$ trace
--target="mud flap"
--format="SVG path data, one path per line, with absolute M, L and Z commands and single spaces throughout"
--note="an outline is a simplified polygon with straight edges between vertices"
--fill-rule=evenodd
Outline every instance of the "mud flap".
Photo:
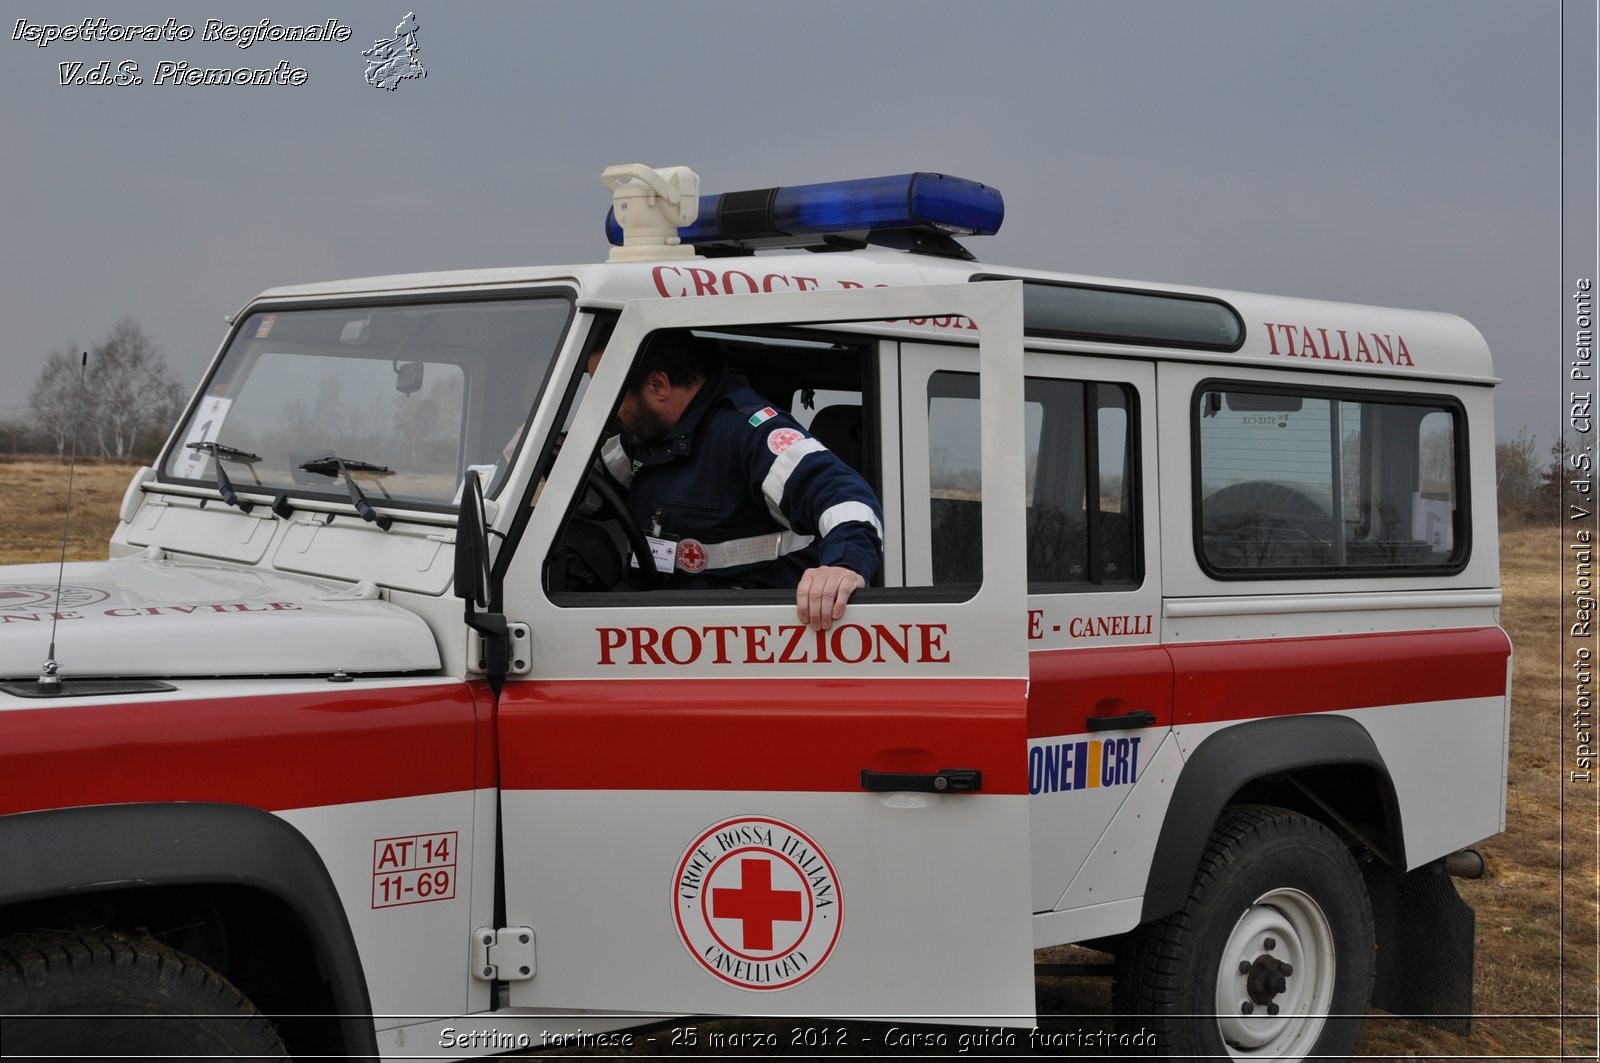
M 1378 943 L 1377 978 L 1372 1005 L 1392 1014 L 1421 1021 L 1451 1033 L 1470 1034 L 1472 1022 L 1475 942 L 1475 915 L 1471 907 L 1461 900 L 1441 859 L 1404 874 L 1389 866 L 1369 865 L 1366 869 Z

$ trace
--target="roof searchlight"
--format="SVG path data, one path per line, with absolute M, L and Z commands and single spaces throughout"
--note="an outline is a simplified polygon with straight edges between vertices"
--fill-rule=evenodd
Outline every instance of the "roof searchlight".
M 698 215 L 699 175 L 684 165 L 655 170 L 642 164 L 621 164 L 607 167 L 601 175 L 601 182 L 613 195 L 613 213 L 623 232 L 623 245 L 610 248 L 608 262 L 697 258 L 694 245 L 681 243 L 678 230 L 693 223 Z

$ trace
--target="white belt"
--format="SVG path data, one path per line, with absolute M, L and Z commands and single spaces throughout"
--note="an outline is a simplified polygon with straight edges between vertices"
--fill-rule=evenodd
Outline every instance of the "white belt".
M 713 569 L 724 569 L 774 560 L 787 554 L 805 549 L 813 543 L 814 536 L 785 531 L 713 543 L 703 543 L 693 539 L 681 539 L 677 545 L 676 566 L 681 572 L 692 573 Z

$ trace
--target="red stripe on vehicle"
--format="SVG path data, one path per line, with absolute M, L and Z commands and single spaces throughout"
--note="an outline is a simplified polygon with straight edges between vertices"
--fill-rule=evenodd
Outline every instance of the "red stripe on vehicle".
M 1033 651 L 1030 657 L 1031 686 L 1028 725 L 1029 738 L 1086 733 L 1090 716 L 1115 717 L 1146 709 L 1156 717 L 1154 726 L 1231 721 L 1257 717 L 1333 711 L 1505 695 L 1510 643 L 1499 627 L 1191 644 Z
M 32 703 L 0 713 L 0 814 L 98 804 L 179 801 L 234 803 L 279 810 L 461 791 L 494 782 L 475 779 L 475 756 L 487 752 L 475 736 L 474 697 L 468 684 L 378 688 L 330 684 L 327 693 L 153 702 L 145 699 L 85 706 L 68 699 Z
M 979 769 L 984 793 L 1027 794 L 1023 681 L 1017 680 L 680 680 L 662 682 L 610 681 L 515 682 L 504 688 L 499 712 L 502 786 L 507 789 L 703 790 L 861 792 L 861 770 L 932 773 L 945 768 Z
M 1173 720 L 1177 725 L 1304 713 L 1354 710 L 1368 707 L 1505 696 L 1510 641 L 1500 628 L 1471 629 L 1175 645 L 1168 647 L 1175 671 Z
M 1028 737 L 1033 738 L 1086 733 L 1090 716 L 1119 717 L 1144 709 L 1155 715 L 1154 727 L 1165 727 L 1171 724 L 1172 664 L 1165 646 L 1144 646 L 1036 651 L 1030 654 L 1030 693 L 1028 715 Z

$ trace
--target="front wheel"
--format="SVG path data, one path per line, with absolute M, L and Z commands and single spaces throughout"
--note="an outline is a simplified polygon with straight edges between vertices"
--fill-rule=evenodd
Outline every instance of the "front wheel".
M 0 940 L 0 1038 L 9 1056 L 127 1056 L 285 1059 L 285 1048 L 272 1025 L 232 984 L 200 961 L 150 938 L 105 932 L 35 934 Z
M 1373 918 L 1362 875 L 1345 846 L 1325 826 L 1295 812 L 1266 806 L 1237 806 L 1228 810 L 1212 834 L 1184 909 L 1138 929 L 1119 955 L 1114 1004 L 1117 1011 L 1156 1034 L 1158 1055 L 1277 1060 L 1350 1056 L 1372 997 L 1375 957 Z

